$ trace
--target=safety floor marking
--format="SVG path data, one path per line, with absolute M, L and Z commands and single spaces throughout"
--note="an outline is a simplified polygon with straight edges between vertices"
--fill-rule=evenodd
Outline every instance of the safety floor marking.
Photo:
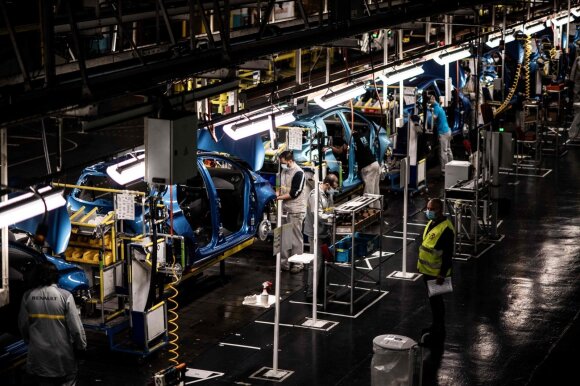
M 399 236 L 395 236 L 383 235 L 383 237 L 387 238 L 400 239 L 404 239 L 404 238 Z M 413 238 L 408 238 L 405 240 L 410 241 L 415 241 L 415 239 Z
M 370 261 L 372 259 L 377 259 L 379 258 L 378 253 L 378 251 L 369 256 L 369 257 L 364 258 L 363 260 L 366 264 L 366 266 L 361 266 L 357 265 L 356 267 L 357 269 L 373 271 L 377 267 L 373 268 Z M 394 255 L 394 253 L 392 252 L 383 252 L 381 257 Z M 357 260 L 358 263 L 362 260 Z
M 466 261 L 473 257 L 474 258 L 479 258 L 489 250 L 497 244 L 495 243 L 501 242 L 505 237 L 505 235 L 501 235 L 501 237 L 496 240 L 493 241 L 495 242 L 484 242 L 480 244 L 488 245 L 487 248 L 486 248 L 481 251 L 476 255 L 471 254 L 467 253 L 456 253 L 456 256 L 453 257 L 453 259 L 462 261 Z M 462 243 L 458 243 L 462 245 L 473 246 L 473 244 Z M 466 256 L 464 257 L 461 256 Z
M 325 327 L 306 326 L 302 324 L 298 325 L 295 325 L 295 327 L 300 328 L 317 330 L 322 331 L 329 331 L 333 328 L 337 326 L 340 322 L 317 319 L 317 322 L 325 322 Z M 307 317 L 306 316 L 304 324 L 307 321 L 311 321 L 314 320 L 310 317 Z
M 407 225 L 420 226 L 424 227 L 425 225 L 426 227 L 427 223 L 415 223 L 407 222 Z
M 230 346 L 235 347 L 252 349 L 257 350 L 261 350 L 261 348 L 256 346 L 253 346 L 236 344 L 221 342 L 219 342 L 218 346 Z
M 265 321 L 255 320 L 255 323 L 266 324 L 274 325 L 274 322 Z M 295 327 L 295 325 L 291 324 L 289 324 L 279 323 L 279 326 L 290 327 Z M 295 301 L 290 301 L 290 303 L 293 303 Z
M 407 234 L 414 235 L 420 235 L 420 233 L 410 232 L 407 231 Z M 404 231 L 394 231 L 394 233 L 397 233 L 404 234 Z
M 423 275 L 419 273 L 407 272 L 407 274 L 412 274 L 413 276 L 409 278 L 401 277 L 397 277 L 396 274 L 402 271 L 393 271 L 392 273 L 385 277 L 388 279 L 403 280 L 409 281 L 413 281 L 413 282 L 419 279 L 419 278 Z
M 291 370 L 287 370 L 277 369 L 277 372 L 281 373 L 279 377 L 271 376 L 270 373 L 274 373 L 274 369 L 267 367 L 263 367 L 254 373 L 248 378 L 268 381 L 273 382 L 282 382 L 287 378 L 295 372 Z
M 355 315 L 340 314 L 336 313 L 332 313 L 324 311 L 320 311 L 317 313 L 322 314 L 330 315 L 334 316 L 355 319 L 362 315 L 365 311 L 376 303 L 389 293 L 390 292 L 381 290 L 377 292 L 381 292 L 382 294 L 370 303 Z M 376 292 L 376 290 L 375 290 L 371 290 L 369 291 Z M 356 287 L 354 288 L 358 288 L 360 287 Z M 364 289 L 366 288 L 361 288 Z
M 519 169 L 524 170 L 537 171 L 538 173 L 542 171 L 546 171 L 542 174 L 520 173 L 519 171 L 518 173 L 512 172 L 499 172 L 500 174 L 517 176 L 526 177 L 543 178 L 550 174 L 552 171 L 552 169 L 534 168 L 526 168 L 522 167 Z
M 225 373 L 203 370 L 199 369 L 187 368 L 185 375 L 185 385 L 201 382 L 219 377 L 223 376 Z M 198 378 L 190 381 L 187 381 L 187 378 Z

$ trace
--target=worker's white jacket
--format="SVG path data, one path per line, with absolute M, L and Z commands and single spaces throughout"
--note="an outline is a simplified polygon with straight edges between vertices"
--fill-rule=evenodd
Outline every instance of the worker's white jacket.
M 62 377 L 76 373 L 77 367 L 74 350 L 86 350 L 86 336 L 72 294 L 65 290 L 59 288 L 55 285 L 40 287 L 28 291 L 23 295 L 19 316 L 19 326 L 23 339 L 28 345 L 27 371 L 31 374 L 44 377 Z

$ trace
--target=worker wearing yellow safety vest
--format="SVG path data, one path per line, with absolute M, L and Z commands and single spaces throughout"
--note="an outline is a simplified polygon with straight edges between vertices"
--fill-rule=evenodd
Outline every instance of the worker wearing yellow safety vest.
M 431 199 L 427 205 L 426 217 L 430 220 L 426 226 L 424 231 L 422 243 L 419 249 L 419 257 L 417 265 L 418 271 L 422 274 L 426 285 L 429 280 L 436 280 L 436 283 L 440 285 L 444 283 L 444 278 L 451 276 L 451 271 L 455 231 L 451 221 L 444 216 L 443 211 L 443 202 L 439 199 Z M 445 336 L 445 327 L 444 322 L 445 312 L 443 299 L 442 295 L 433 295 L 429 299 L 432 315 L 432 325 L 428 328 L 423 330 L 423 333 L 429 333 L 428 340 L 428 344 L 442 346 Z

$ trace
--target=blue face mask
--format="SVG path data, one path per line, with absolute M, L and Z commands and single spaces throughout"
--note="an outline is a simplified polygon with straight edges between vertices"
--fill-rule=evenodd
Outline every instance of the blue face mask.
M 337 192 L 336 189 L 332 188 L 329 188 L 327 191 L 328 194 L 331 195 L 335 194 Z
M 434 220 L 436 217 L 436 216 L 435 212 L 427 209 L 425 212 L 426 217 L 430 220 Z

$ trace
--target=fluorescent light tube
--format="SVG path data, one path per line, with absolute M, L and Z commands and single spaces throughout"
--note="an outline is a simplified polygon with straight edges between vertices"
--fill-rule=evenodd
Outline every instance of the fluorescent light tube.
M 424 72 L 422 65 L 418 66 L 413 66 L 400 69 L 388 72 L 384 74 L 379 74 L 379 77 L 382 81 L 384 86 L 392 84 L 423 74 Z
M 556 18 L 552 19 L 549 19 L 553 26 L 561 26 L 569 22 L 572 23 L 574 20 L 574 15 L 563 15 L 565 16 L 560 16 Z
M 499 46 L 501 39 L 502 41 L 502 37 L 501 33 L 498 33 L 493 35 L 489 37 L 489 39 L 485 44 L 491 48 L 494 48 Z M 509 29 L 511 30 L 506 31 L 503 37 L 504 39 L 505 44 L 506 44 L 515 40 L 515 38 L 514 34 L 515 30 L 513 29 Z
M 524 25 L 523 30 L 523 32 L 527 35 L 531 35 L 541 31 L 545 29 L 545 22 L 543 21 L 538 21 L 540 22 L 535 22 L 529 23 Z
M 575 7 L 577 8 L 573 8 L 569 11 L 576 17 L 580 17 L 580 7 Z
M 135 157 L 121 162 L 117 164 L 109 166 L 106 171 L 110 178 L 111 178 L 118 184 L 123 186 L 143 178 L 145 174 L 145 154 L 140 154 Z
M 364 94 L 367 91 L 363 83 L 357 83 L 335 91 L 331 91 L 330 89 L 323 95 L 316 96 L 314 99 L 315 103 L 322 108 L 327 109 L 334 106 L 352 99 Z
M 441 65 L 443 65 L 472 56 L 471 55 L 470 49 L 461 47 L 456 49 L 447 51 L 448 52 L 443 52 L 434 57 L 434 61 Z
M 47 212 L 65 205 L 66 201 L 63 196 L 63 192 L 54 190 L 52 187 L 48 186 L 37 190 L 38 194 L 32 193 L 33 192 L 21 194 L 4 202 L 0 203 L 0 228 L 23 221 L 41 214 L 45 213 L 45 203 Z
M 270 130 L 272 127 L 272 114 L 274 117 L 274 126 L 276 127 L 290 123 L 294 121 L 293 109 L 279 110 L 281 111 L 266 114 L 262 114 L 252 117 L 244 117 L 236 122 L 229 123 L 223 126 L 224 133 L 234 140 L 238 140 Z

